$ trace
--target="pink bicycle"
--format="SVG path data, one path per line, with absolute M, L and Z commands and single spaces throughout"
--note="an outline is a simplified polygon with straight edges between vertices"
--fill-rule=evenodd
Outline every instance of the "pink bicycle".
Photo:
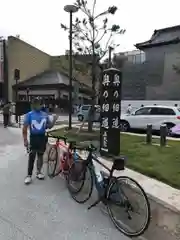
M 52 138 L 56 139 L 56 140 L 55 144 L 51 145 L 48 154 L 48 169 L 47 167 L 48 176 L 51 178 L 53 178 L 61 173 L 65 176 L 66 179 L 69 170 L 71 166 L 75 159 L 75 158 L 79 158 L 76 152 L 73 151 L 73 146 L 75 142 L 71 141 L 67 145 L 67 137 L 63 136 L 57 136 L 49 134 L 48 133 L 48 138 Z M 59 156 L 59 150 L 62 149 L 65 151 L 62 151 L 61 156 Z

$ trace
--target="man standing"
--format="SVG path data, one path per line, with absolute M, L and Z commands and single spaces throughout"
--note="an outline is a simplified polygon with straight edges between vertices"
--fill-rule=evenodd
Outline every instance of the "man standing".
M 43 164 L 43 156 L 46 149 L 47 139 L 46 134 L 46 130 L 47 128 L 51 128 L 54 124 L 56 120 L 55 116 L 53 122 L 51 122 L 49 117 L 47 113 L 46 113 L 40 110 L 42 109 L 41 103 L 39 99 L 34 99 L 32 103 L 32 111 L 27 113 L 24 120 L 23 133 L 24 146 L 26 147 L 30 146 L 30 150 L 28 164 L 28 174 L 26 178 L 25 179 L 25 184 L 28 184 L 32 182 L 32 176 L 35 158 L 38 157 L 37 162 L 37 175 L 36 175 L 38 179 L 43 180 L 45 175 L 41 172 Z M 27 133 L 28 129 L 29 127 L 30 135 L 30 143 L 28 143 Z
M 10 102 L 6 101 L 6 102 L 3 107 L 3 123 L 5 128 L 9 125 L 10 115 L 10 105 L 11 107 Z
M 129 114 L 131 114 L 132 110 L 132 107 L 130 103 L 127 108 L 127 109 L 126 113 Z

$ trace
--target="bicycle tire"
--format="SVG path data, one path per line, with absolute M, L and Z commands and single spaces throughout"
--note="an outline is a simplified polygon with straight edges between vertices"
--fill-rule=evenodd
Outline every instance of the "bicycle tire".
M 107 203 L 107 207 L 108 213 L 111 219 L 111 220 L 117 229 L 125 235 L 129 237 L 137 237 L 143 234 L 147 229 L 149 227 L 151 216 L 150 204 L 147 196 L 144 190 L 140 185 L 138 182 L 131 178 L 126 176 L 121 176 L 119 177 L 114 179 L 110 184 L 107 191 L 107 195 L 106 196 L 108 200 Z M 140 191 L 144 199 L 146 208 L 147 215 L 146 219 L 142 225 L 142 226 L 138 231 L 132 232 L 128 231 L 123 228 L 123 225 L 126 226 L 127 226 L 126 224 L 121 224 L 116 220 L 111 207 L 112 207 L 112 203 L 110 199 L 111 192 L 112 194 L 113 192 L 113 187 L 118 183 L 119 185 L 121 180 L 123 183 L 125 179 L 126 182 L 127 180 L 132 182 L 134 187 L 135 186 L 137 187 L 133 189 L 132 188 L 132 187 L 129 189 L 133 190 L 133 194 L 134 193 L 136 188 Z M 130 203 L 131 209 L 132 207 L 131 202 L 130 202 L 125 193 L 125 199 L 126 197 L 129 205 Z M 127 185 L 125 186 L 129 186 L 131 185 Z M 121 193 L 123 192 L 123 194 L 124 194 L 123 190 Z M 128 216 L 128 212 L 127 210 L 127 214 Z M 122 187 L 120 187 L 121 189 L 122 190 Z M 132 209 L 130 210 L 134 211 Z M 130 227 L 126 228 L 128 229 Z
M 58 154 L 57 147 L 58 146 L 54 145 L 50 147 L 48 154 L 48 162 L 47 173 L 50 178 L 53 178 L 57 175 L 55 174 L 58 161 Z M 50 155 L 53 150 L 55 154 L 54 159 L 54 166 L 52 171 L 50 173 L 50 162 L 52 162 L 50 158 Z
M 82 161 L 76 161 L 72 164 L 70 169 L 69 170 L 67 177 L 67 187 L 69 192 L 71 196 L 77 203 L 82 204 L 88 201 L 90 198 L 92 194 L 93 190 L 93 173 L 91 169 L 88 165 L 85 164 L 85 161 L 81 160 Z M 74 169 L 75 165 L 80 164 L 78 163 L 83 164 L 83 172 L 81 174 L 82 181 L 78 189 L 74 190 L 74 189 L 71 185 L 71 183 L 70 183 L 74 176 Z M 82 192 L 83 188 L 85 184 L 87 171 L 89 171 L 90 177 L 90 185 L 89 192 L 88 192 L 86 197 L 79 199 L 78 198 Z

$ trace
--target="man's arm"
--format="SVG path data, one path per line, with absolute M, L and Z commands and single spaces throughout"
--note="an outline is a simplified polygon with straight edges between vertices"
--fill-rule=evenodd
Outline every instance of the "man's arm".
M 54 126 L 58 118 L 58 116 L 57 115 L 53 115 L 53 120 L 51 120 L 49 115 L 48 114 L 47 128 L 50 129 Z
M 27 134 L 28 136 L 27 132 L 28 134 L 28 128 L 30 124 L 30 119 L 29 114 L 28 112 L 25 116 L 24 121 L 22 132 L 24 144 L 25 147 L 27 147 L 28 143 Z

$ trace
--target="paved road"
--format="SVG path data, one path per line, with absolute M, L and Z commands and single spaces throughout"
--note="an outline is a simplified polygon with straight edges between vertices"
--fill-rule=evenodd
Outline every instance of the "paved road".
M 88 212 L 87 209 L 87 205 L 79 205 L 70 198 L 62 179 L 58 177 L 52 180 L 48 179 L 41 181 L 34 179 L 33 184 L 29 186 L 25 186 L 23 182 L 26 171 L 27 157 L 22 145 L 19 129 L 15 128 L 4 129 L 0 125 L 0 133 L 1 137 L 0 144 L 0 190 L 1 194 L 0 201 L 0 239 L 7 240 L 28 240 L 32 239 L 37 240 L 41 239 L 46 240 L 57 240 L 61 239 L 68 240 L 74 240 L 97 239 L 101 240 L 105 239 L 118 240 L 125 240 L 129 239 L 125 237 L 118 232 L 111 223 L 107 216 L 103 214 L 98 207 L 95 208 Z

